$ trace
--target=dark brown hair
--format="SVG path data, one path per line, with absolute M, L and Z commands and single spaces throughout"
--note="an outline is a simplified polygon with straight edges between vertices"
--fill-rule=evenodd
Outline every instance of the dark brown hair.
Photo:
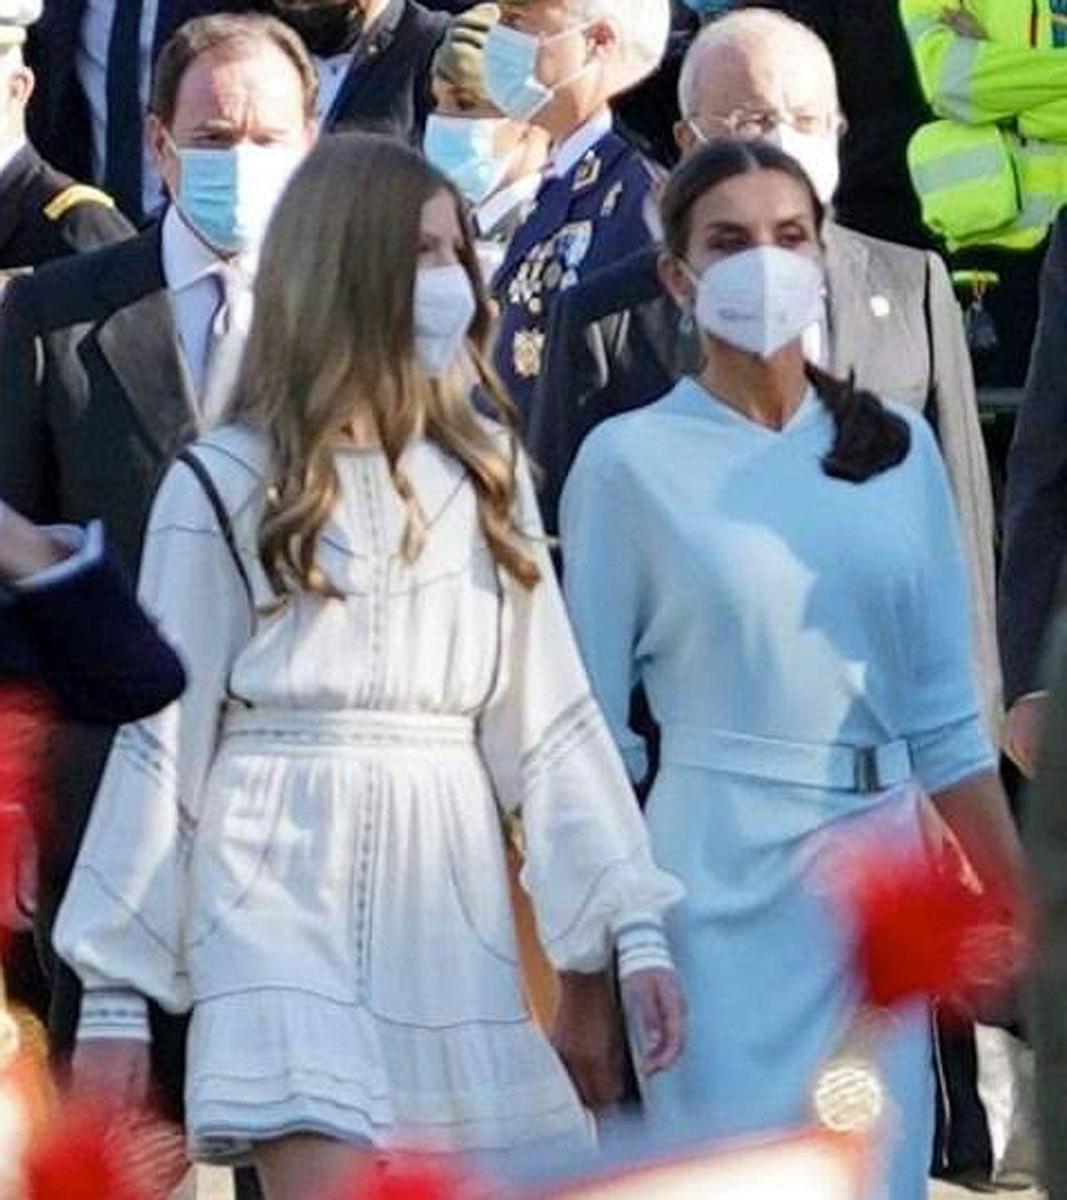
M 309 120 L 315 117 L 318 94 L 318 74 L 300 37 L 278 19 L 262 14 L 240 14 L 220 13 L 193 19 L 182 25 L 164 46 L 155 63 L 150 107 L 153 114 L 166 125 L 172 124 L 182 79 L 192 63 L 206 53 L 216 52 L 239 56 L 264 45 L 274 47 L 290 60 L 301 79 L 305 116 Z
M 834 442 L 822 463 L 826 475 L 858 484 L 897 465 L 907 457 L 912 437 L 906 420 L 887 409 L 873 393 L 856 388 L 853 375 L 842 381 L 809 362 L 804 369 L 812 386 L 833 418 L 836 432 Z M 817 228 L 822 229 L 826 211 L 803 168 L 790 156 L 771 143 L 736 139 L 712 140 L 680 164 L 671 175 L 660 202 L 667 249 L 676 258 L 684 262 L 688 253 L 692 210 L 700 198 L 724 182 L 739 175 L 760 170 L 775 170 L 791 177 L 809 194 Z

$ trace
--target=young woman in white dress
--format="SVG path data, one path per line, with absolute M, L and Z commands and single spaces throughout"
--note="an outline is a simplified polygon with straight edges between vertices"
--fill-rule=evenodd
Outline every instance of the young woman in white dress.
M 383 139 L 343 136 L 322 143 L 298 174 L 275 214 L 257 278 L 255 318 L 229 423 L 204 438 L 166 476 L 149 522 L 141 594 L 185 659 L 191 684 L 179 704 L 119 733 L 57 927 L 57 948 L 86 984 L 75 1071 L 137 1100 L 147 1073 L 145 997 L 191 1017 L 186 1088 L 188 1137 L 194 1158 L 255 1161 L 271 1200 L 313 1196 L 358 1153 L 411 1145 L 491 1153 L 583 1139 L 587 1120 L 574 1084 L 593 1095 L 603 1082 L 601 976 L 617 954 L 623 999 L 640 1028 L 644 1072 L 666 1070 L 679 1052 L 685 1018 L 660 919 L 681 886 L 657 868 L 623 768 L 580 663 L 541 533 L 529 477 L 498 385 L 483 363 L 490 314 L 456 191 L 417 155 Z M 568 1049 L 570 1074 L 531 1020 L 521 991 L 500 817 L 521 813 L 527 848 L 525 873 L 546 951 L 563 975 L 557 1044 Z M 472 386 L 502 413 L 498 424 L 476 414 Z

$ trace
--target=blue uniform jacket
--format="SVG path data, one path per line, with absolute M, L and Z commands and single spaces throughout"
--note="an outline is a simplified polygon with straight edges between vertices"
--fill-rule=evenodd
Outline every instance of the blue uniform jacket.
M 117 563 L 106 549 L 101 557 L 46 585 L 28 590 L 4 590 L 0 597 L 0 679 L 38 683 L 54 698 L 64 716 L 75 720 L 112 725 L 135 721 L 166 706 L 183 692 L 186 678 L 180 660 L 139 606 Z
M 651 244 L 652 238 L 645 211 L 654 177 L 650 166 L 626 139 L 610 131 L 564 175 L 546 180 L 528 217 L 515 233 L 504 261 L 491 284 L 501 312 L 494 364 L 524 419 L 528 419 L 544 355 L 545 336 L 555 299 L 590 273 Z

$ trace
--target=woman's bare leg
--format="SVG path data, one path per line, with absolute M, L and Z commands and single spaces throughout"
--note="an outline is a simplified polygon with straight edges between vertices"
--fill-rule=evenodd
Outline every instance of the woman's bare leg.
M 262 1144 L 256 1148 L 255 1164 L 267 1200 L 306 1200 L 326 1194 L 342 1174 L 355 1168 L 368 1152 L 339 1141 L 315 1135 L 293 1135 Z

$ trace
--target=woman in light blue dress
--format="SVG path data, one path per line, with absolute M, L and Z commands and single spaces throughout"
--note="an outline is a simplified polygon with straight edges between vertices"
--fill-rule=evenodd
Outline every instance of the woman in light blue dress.
M 565 489 L 561 519 L 566 591 L 587 666 L 635 780 L 645 772 L 645 747 L 627 726 L 632 689 L 642 683 L 662 734 L 662 764 L 646 810 L 656 859 L 685 882 L 688 899 L 669 917 L 669 935 L 691 1008 L 687 1049 L 676 1069 L 648 1083 L 645 1098 L 650 1120 L 730 1137 L 798 1127 L 811 1120 L 811 1092 L 821 1067 L 838 1047 L 859 1004 L 847 933 L 833 911 L 829 876 L 847 837 L 919 845 L 932 805 L 959 840 L 981 876 L 1016 875 L 1019 855 L 971 677 L 969 601 L 949 489 L 934 438 L 922 419 L 833 380 L 805 360 L 825 331 L 819 202 L 800 167 L 771 145 L 718 142 L 679 167 L 662 200 L 667 243 L 661 274 L 703 345 L 704 367 L 655 404 L 604 424 L 588 438 Z M 883 1079 L 892 1098 L 885 1139 L 891 1200 L 924 1200 L 932 1131 L 932 1084 L 926 1012 L 897 1013 L 881 1046 Z

